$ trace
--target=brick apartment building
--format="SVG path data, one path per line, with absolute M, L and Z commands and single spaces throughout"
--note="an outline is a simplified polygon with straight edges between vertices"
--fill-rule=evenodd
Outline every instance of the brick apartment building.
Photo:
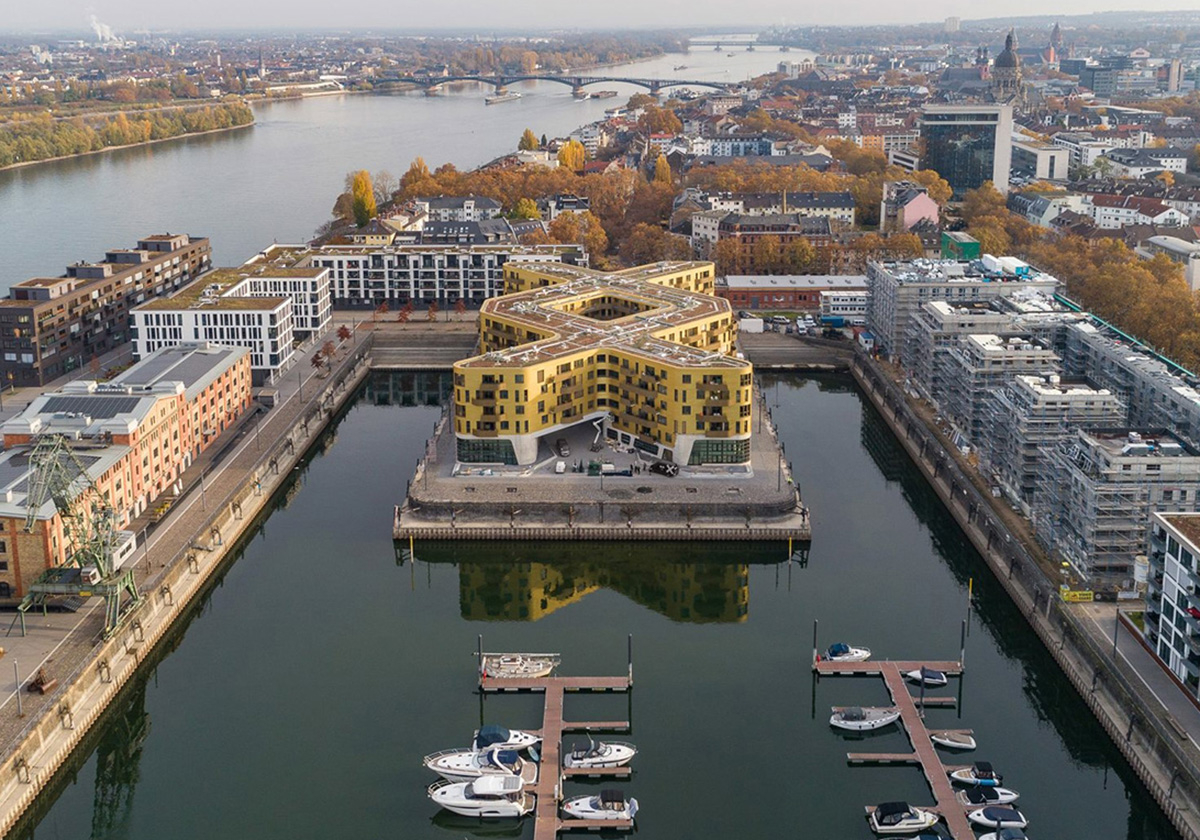
M 68 266 L 64 275 L 54 278 L 33 278 L 13 285 L 7 298 L 0 302 L 0 388 L 39 386 L 90 363 L 91 359 L 129 342 L 129 310 L 142 302 L 176 292 L 209 268 L 211 249 L 209 239 L 181 234 L 156 234 L 138 241 L 135 249 L 108 251 L 102 261 L 94 263 L 81 262 Z

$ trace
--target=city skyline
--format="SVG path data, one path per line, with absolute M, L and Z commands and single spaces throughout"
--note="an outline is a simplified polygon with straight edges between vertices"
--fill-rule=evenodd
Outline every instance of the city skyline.
M 392 6 L 381 4 L 359 5 L 352 21 L 317 4 L 307 8 L 276 0 L 265 0 L 250 8 L 233 0 L 215 0 L 207 5 L 202 27 L 193 11 L 179 4 L 166 5 L 149 0 L 115 0 L 99 5 L 90 0 L 54 0 L 41 4 L 9 8 L 5 29 L 11 32 L 38 30 L 61 32 L 94 30 L 118 34 L 167 29 L 186 30 L 340 28 L 405 30 L 461 28 L 461 20 L 471 20 L 470 32 L 488 28 L 511 30 L 522 11 L 474 0 L 457 3 L 452 16 L 438 7 L 408 10 L 400 17 Z M 952 15 L 967 20 L 996 18 L 975 4 L 961 0 L 935 0 L 923 7 L 920 20 L 912 20 L 910 8 L 872 0 L 850 12 L 837 7 L 807 8 L 799 18 L 795 6 L 782 0 L 769 0 L 750 10 L 714 4 L 706 10 L 680 0 L 668 0 L 650 7 L 624 0 L 608 5 L 604 24 L 592 23 L 560 7 L 523 9 L 543 28 L 590 29 L 664 27 L 804 25 L 860 25 L 864 19 L 887 25 L 931 23 Z M 1122 0 L 1097 6 L 1084 0 L 1063 0 L 1051 10 L 1034 0 L 1014 0 L 1004 8 L 1005 17 L 1065 15 L 1128 11 L 1171 12 L 1195 10 L 1190 0 Z

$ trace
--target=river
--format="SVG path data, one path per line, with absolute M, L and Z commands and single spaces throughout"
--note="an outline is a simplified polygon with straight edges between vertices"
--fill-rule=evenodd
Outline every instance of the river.
M 514 150 L 525 127 L 539 135 L 563 136 L 644 89 L 622 83 L 593 86 L 620 92 L 618 98 L 574 100 L 570 87 L 556 82 L 525 82 L 513 86 L 522 99 L 487 107 L 482 99 L 492 88 L 470 83 L 449 87 L 440 95 L 335 95 L 258 105 L 255 127 L 0 172 L 0 294 L 14 283 L 35 276 L 58 276 L 71 261 L 100 259 L 108 248 L 131 247 L 138 238 L 152 232 L 179 231 L 211 237 L 215 265 L 238 265 L 271 243 L 305 241 L 328 216 L 349 170 L 387 170 L 399 177 L 418 155 L 433 167 L 447 162 L 469 169 Z M 696 50 L 680 54 L 585 72 L 601 75 L 736 82 L 774 69 L 780 60 L 797 60 L 807 52 Z
M 1174 833 L 872 408 L 845 378 L 762 377 L 813 519 L 815 538 L 807 563 L 786 563 L 782 546 L 417 545 L 417 562 L 397 563 L 390 516 L 440 409 L 421 405 L 440 385 L 397 375 L 375 377 L 248 538 L 213 589 L 111 711 L 13 835 L 124 840 L 211 838 L 471 838 L 507 832 L 446 819 L 424 797 L 432 777 L 419 764 L 427 752 L 464 744 L 480 721 L 536 726 L 541 702 L 528 696 L 478 697 L 473 691 L 475 639 L 482 632 L 489 648 L 561 650 L 566 673 L 621 673 L 633 633 L 636 685 L 630 697 L 569 697 L 568 718 L 630 718 L 640 754 L 626 789 L 641 800 L 641 837 L 868 839 L 861 806 L 895 798 L 930 799 L 917 770 L 848 767 L 844 752 L 864 746 L 828 728 L 828 706 L 887 701 L 880 681 L 826 679 L 816 686 L 809 673 L 812 621 L 819 618 L 823 645 L 840 639 L 868 645 L 880 656 L 953 658 L 971 577 L 976 596 L 959 709 L 929 711 L 934 724 L 975 729 L 982 759 L 994 761 L 1022 796 L 1034 839 L 1172 840 Z M 507 151 L 525 128 L 561 135 L 615 101 L 573 102 L 566 87 L 539 82 L 518 102 L 487 108 L 473 87 L 442 96 L 334 97 L 264 106 L 253 130 L 0 173 L 0 231 L 7 281 L 48 272 L 160 229 L 209 234 L 221 263 L 240 261 L 273 239 L 296 240 L 320 224 L 348 168 L 402 170 L 413 156 L 471 166 Z M 741 76 L 771 68 L 779 54 L 703 52 L 612 69 L 652 77 L 685 62 L 680 74 Z M 904 736 L 891 732 L 867 739 L 870 749 L 905 750 Z M 529 821 L 506 834 L 531 837 Z
M 1033 837 L 1100 840 L 1167 840 L 1176 836 L 877 415 L 847 378 L 765 377 L 763 382 L 788 449 L 814 517 L 814 541 L 806 564 L 787 563 L 782 546 L 513 545 L 499 544 L 417 545 L 417 562 L 396 563 L 389 513 L 438 413 L 403 396 L 438 390 L 407 375 L 378 375 L 338 424 L 157 664 L 107 717 L 55 792 L 42 796 L 19 836 L 137 840 L 208 838 L 463 838 L 531 835 L 531 822 L 511 828 L 445 818 L 426 799 L 421 755 L 465 743 L 481 721 L 529 727 L 540 721 L 540 698 L 516 695 L 481 698 L 473 692 L 476 635 L 490 648 L 561 650 L 567 674 L 622 673 L 628 632 L 633 634 L 635 689 L 626 696 L 569 697 L 567 718 L 630 719 L 639 754 L 627 790 L 641 800 L 638 834 L 650 838 L 869 838 L 861 806 L 898 797 L 927 802 L 930 794 L 916 769 L 847 767 L 846 750 L 904 751 L 907 740 L 896 731 L 854 741 L 827 726 L 829 705 L 887 701 L 880 680 L 827 679 L 815 686 L 809 671 L 812 621 L 819 618 L 823 644 L 839 639 L 870 645 L 880 656 L 954 658 L 971 577 L 976 593 L 959 709 L 927 712 L 936 726 L 974 728 L 981 750 L 1020 792 Z M 569 793 L 596 790 L 596 785 L 570 783 Z

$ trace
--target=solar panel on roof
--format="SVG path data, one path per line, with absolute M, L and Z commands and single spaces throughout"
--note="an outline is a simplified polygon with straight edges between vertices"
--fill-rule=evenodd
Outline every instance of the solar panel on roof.
M 42 410 L 46 413 L 73 413 L 86 415 L 95 419 L 106 419 L 130 412 L 137 406 L 141 398 L 136 396 L 116 395 L 92 396 L 70 395 L 57 395 L 49 398 Z

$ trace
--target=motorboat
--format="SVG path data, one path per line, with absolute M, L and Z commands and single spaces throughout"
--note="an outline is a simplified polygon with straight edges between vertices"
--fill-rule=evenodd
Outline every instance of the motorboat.
M 485 104 L 490 105 L 517 100 L 521 98 L 522 94 L 518 92 L 506 92 L 487 96 L 484 98 Z
M 474 733 L 472 745 L 475 751 L 484 751 L 491 749 L 518 750 L 529 749 L 536 746 L 541 740 L 540 735 L 518 730 L 512 730 L 498 725 L 490 724 L 482 727 Z
M 875 807 L 868 816 L 868 821 L 872 830 L 877 834 L 915 834 L 932 827 L 939 821 L 939 816 L 934 812 L 910 806 L 905 802 L 886 802 Z
M 957 797 L 958 801 L 965 807 L 977 808 L 990 806 L 1011 804 L 1019 799 L 1019 794 L 1014 790 L 1002 787 L 985 787 L 979 786 L 958 792 Z
M 485 677 L 495 679 L 518 679 L 541 678 L 549 676 L 558 664 L 558 657 L 550 655 L 512 654 L 496 654 L 492 655 L 484 655 L 482 671 Z
M 1002 776 L 994 770 L 990 762 L 976 762 L 969 767 L 958 769 L 949 774 L 951 780 L 960 784 L 996 787 L 1002 783 Z
M 977 744 L 972 736 L 961 732 L 945 731 L 930 731 L 930 741 L 936 745 L 949 749 L 968 751 L 976 749 Z
M 589 740 L 588 746 L 575 748 L 563 756 L 563 767 L 568 768 L 609 768 L 622 767 L 630 763 L 637 753 L 635 745 L 622 742 L 597 742 Z
M 521 758 L 517 750 L 492 749 L 481 752 L 470 750 L 448 750 L 425 756 L 424 765 L 447 780 L 454 782 L 467 782 L 485 776 L 512 776 L 520 778 L 527 785 L 532 785 L 537 781 L 538 765 L 534 762 Z
M 941 687 L 947 685 L 948 681 L 947 675 L 943 672 L 925 667 L 905 673 L 905 677 L 909 680 L 919 684 L 923 684 L 927 687 Z
M 638 810 L 637 800 L 631 797 L 626 799 L 623 791 L 614 789 L 603 789 L 599 794 L 576 797 L 565 801 L 562 806 L 563 814 L 569 818 L 587 820 L 633 820 Z
M 893 707 L 869 708 L 857 707 L 834 707 L 832 715 L 829 720 L 830 726 L 846 730 L 859 732 L 880 729 L 897 721 L 901 715 L 900 709 Z
M 835 643 L 828 648 L 825 654 L 820 658 L 824 661 L 841 662 L 860 662 L 867 661 L 871 656 L 871 651 L 867 648 L 853 647 L 843 643 Z
M 1001 828 L 1005 826 L 1023 829 L 1029 824 L 1023 814 L 1015 808 L 999 806 L 990 806 L 967 813 L 970 822 L 976 825 L 991 828 Z
M 534 797 L 525 792 L 522 780 L 516 776 L 486 776 L 467 782 L 453 782 L 441 779 L 428 788 L 428 794 L 431 800 L 448 811 L 465 816 L 484 818 L 519 818 L 531 812 L 534 806 Z
M 984 834 L 979 837 L 979 840 L 1028 840 L 1027 836 L 1021 828 L 1011 827 L 1005 827 L 997 831 Z

